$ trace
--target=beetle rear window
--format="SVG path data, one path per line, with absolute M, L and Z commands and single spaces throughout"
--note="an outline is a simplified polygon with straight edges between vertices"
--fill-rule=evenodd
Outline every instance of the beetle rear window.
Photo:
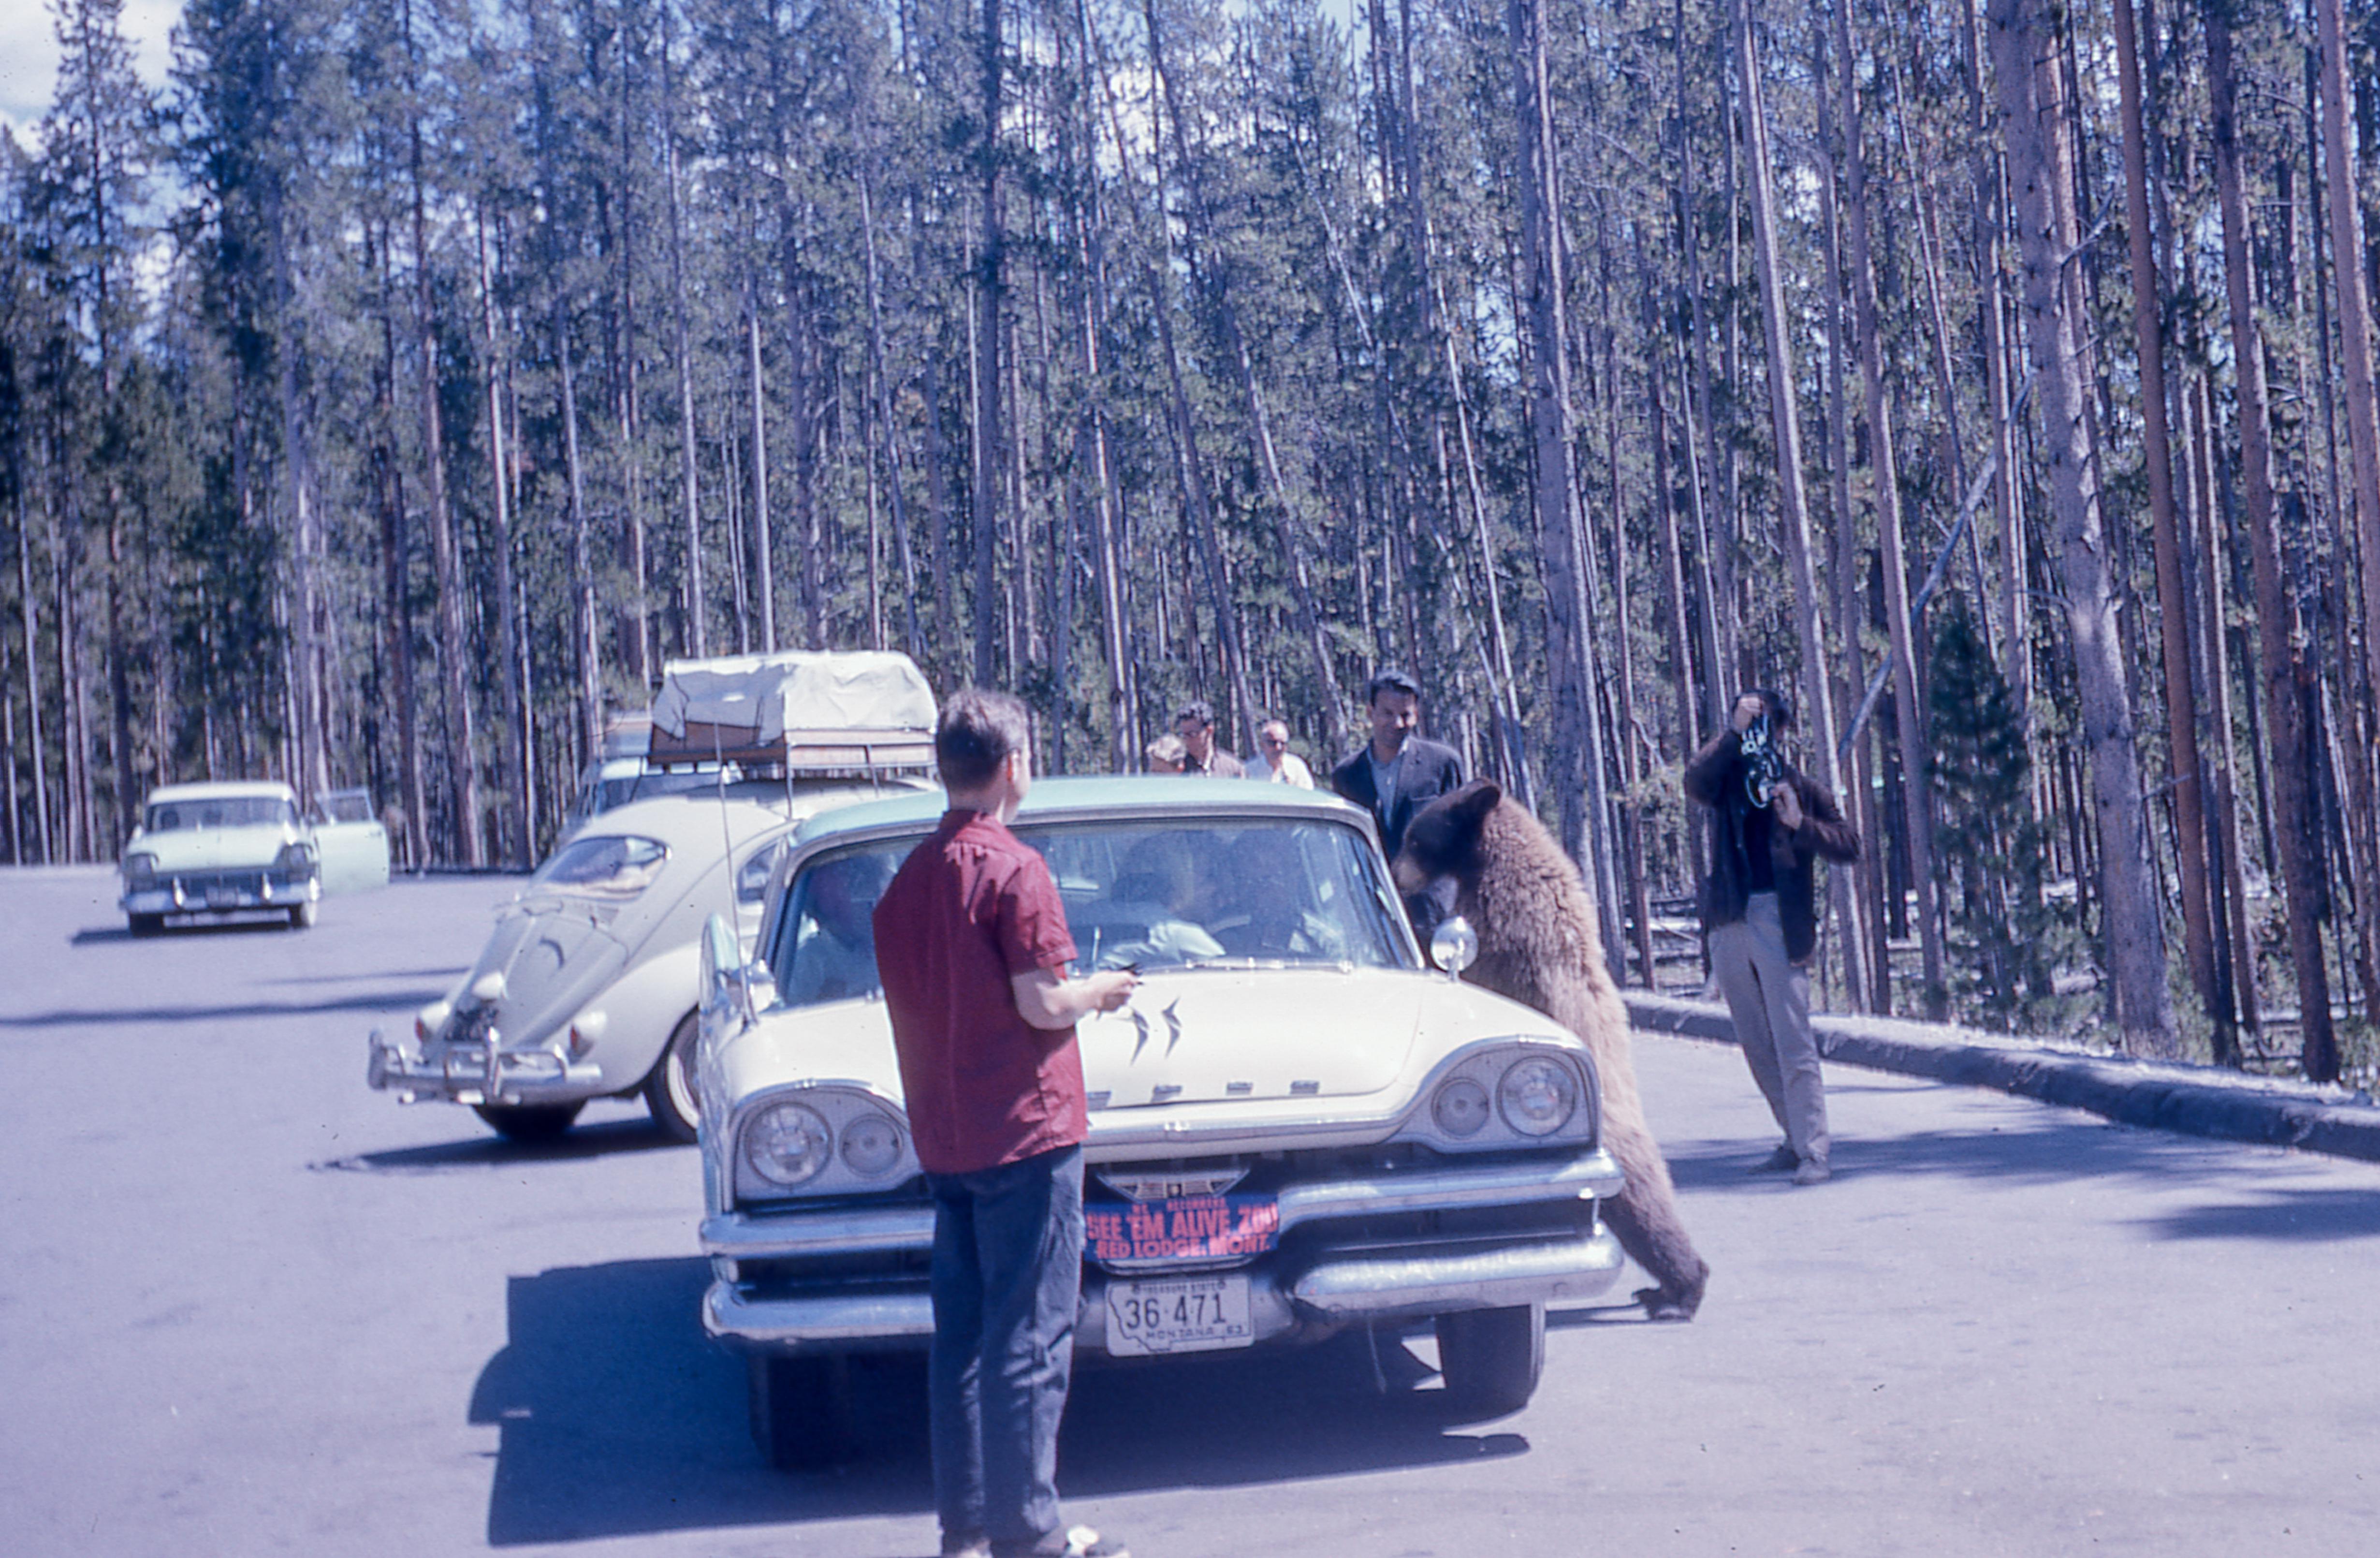
M 580 837 L 564 846 L 537 873 L 533 885 L 617 898 L 632 897 L 650 884 L 668 858 L 669 848 L 658 840 L 632 835 Z

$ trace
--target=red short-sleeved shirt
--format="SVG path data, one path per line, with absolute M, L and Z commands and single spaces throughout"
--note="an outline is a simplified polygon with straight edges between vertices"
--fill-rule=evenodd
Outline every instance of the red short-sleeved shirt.
M 1079 1143 L 1087 1135 L 1087 1108 L 1075 1029 L 1043 1030 L 1028 1025 L 1016 1005 L 1010 978 L 1036 968 L 1062 968 L 1077 955 L 1058 892 L 1043 859 L 990 814 L 954 809 L 910 853 L 880 898 L 873 916 L 878 964 L 892 1023 L 917 1156 L 929 1173 L 972 1173 Z

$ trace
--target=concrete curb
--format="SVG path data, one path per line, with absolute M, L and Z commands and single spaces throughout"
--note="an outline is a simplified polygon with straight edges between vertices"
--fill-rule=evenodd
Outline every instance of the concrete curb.
M 2368 1097 L 2338 1089 L 2268 1080 L 2198 1066 L 2087 1054 L 1956 1028 L 1862 1016 L 1815 1014 L 1812 1020 L 1824 1056 L 1847 1064 L 1998 1090 L 2090 1112 L 2127 1125 L 2380 1162 L 2380 1111 Z M 1623 996 L 1638 1029 L 1732 1044 L 1733 1026 L 1724 1004 L 1628 992 Z

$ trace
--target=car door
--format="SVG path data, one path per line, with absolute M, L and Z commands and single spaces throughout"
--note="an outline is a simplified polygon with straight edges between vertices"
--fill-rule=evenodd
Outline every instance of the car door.
M 320 858 L 322 893 L 327 895 L 355 893 L 386 885 L 390 875 L 390 848 L 386 830 L 373 814 L 369 792 L 363 788 L 327 792 L 317 802 L 312 830 Z

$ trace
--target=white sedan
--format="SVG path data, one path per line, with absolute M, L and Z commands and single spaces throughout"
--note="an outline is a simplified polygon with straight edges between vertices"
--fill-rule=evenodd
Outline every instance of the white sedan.
M 1597 1073 L 1582 1042 L 1538 1013 L 1429 968 L 1414 941 L 1366 813 L 1332 797 L 1286 786 L 1209 780 L 1052 779 L 1037 783 L 1014 829 L 1049 861 L 1084 966 L 1138 967 L 1142 980 L 1128 1007 L 1079 1025 L 1091 1123 L 1078 1357 L 1098 1360 L 1312 1343 L 1352 1326 L 1434 1325 L 1450 1399 L 1474 1418 L 1515 1410 L 1538 1383 L 1547 1304 L 1582 1302 L 1617 1280 L 1622 1258 L 1597 1209 L 1625 1180 L 1600 1142 Z M 934 1215 L 913 1150 L 870 939 L 869 910 L 902 858 L 934 827 L 941 798 L 923 795 L 818 816 L 796 834 L 752 959 L 723 919 L 706 928 L 701 1081 L 709 1333 L 748 1357 L 753 1431 L 770 1460 L 791 1466 L 840 1453 L 853 1356 L 924 1346 L 933 1329 L 926 1272 Z M 1459 919 L 1441 928 L 1432 954 L 1448 972 L 1467 964 L 1476 942 Z
M 120 861 L 121 907 L 135 936 L 162 931 L 169 916 L 221 917 L 259 910 L 285 914 L 292 927 L 313 925 L 322 896 L 386 883 L 389 869 L 388 836 L 360 790 L 328 793 L 313 817 L 303 817 L 293 788 L 278 782 L 241 781 L 172 785 L 152 790 Z

